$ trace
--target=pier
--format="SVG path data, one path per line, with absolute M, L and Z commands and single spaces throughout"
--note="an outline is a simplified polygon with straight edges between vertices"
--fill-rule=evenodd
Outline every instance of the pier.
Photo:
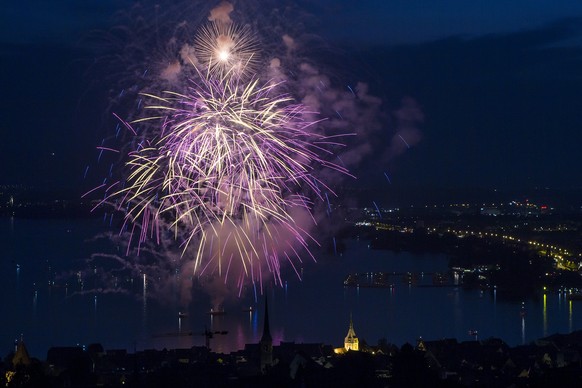
M 393 288 L 399 283 L 421 287 L 453 287 L 459 285 L 454 276 L 449 272 L 368 272 L 364 273 L 352 273 L 348 275 L 344 281 L 344 286 L 349 287 L 376 288 Z

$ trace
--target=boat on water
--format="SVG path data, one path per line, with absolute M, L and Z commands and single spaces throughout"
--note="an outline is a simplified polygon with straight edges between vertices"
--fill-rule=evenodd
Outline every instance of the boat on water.
M 252 306 L 247 307 L 249 308 L 244 308 L 243 307 L 242 312 L 253 312 L 254 310 Z
M 178 312 L 178 318 L 186 318 L 187 316 L 187 314 L 180 312 Z

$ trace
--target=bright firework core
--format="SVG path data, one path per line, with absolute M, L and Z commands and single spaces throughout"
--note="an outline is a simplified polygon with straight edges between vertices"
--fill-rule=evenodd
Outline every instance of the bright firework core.
M 257 67 L 256 40 L 248 29 L 229 24 L 213 22 L 202 28 L 196 37 L 193 58 L 189 58 L 189 64 L 195 67 L 188 85 L 179 92 L 141 93 L 150 101 L 146 108 L 152 115 L 125 124 L 131 128 L 144 125 L 137 147 L 128 154 L 126 179 L 107 187 L 105 201 L 116 204 L 116 209 L 125 213 L 125 225 L 130 233 L 128 246 L 136 246 L 138 255 L 143 244 L 151 240 L 158 243 L 164 239 L 173 238 L 181 249 L 182 268 L 190 268 L 194 275 L 210 274 L 233 280 L 240 290 L 247 280 L 262 283 L 265 269 L 281 284 L 281 264 L 286 261 L 299 273 L 295 267 L 314 240 L 308 232 L 315 225 L 314 202 L 323 198 L 329 190 L 317 175 L 324 167 L 347 173 L 345 168 L 329 162 L 321 156 L 329 157 L 331 146 L 337 145 L 316 130 L 318 123 L 304 105 L 296 103 L 292 96 L 280 92 L 281 84 L 270 80 L 264 81 L 254 74 Z
M 226 50 L 222 50 L 218 53 L 218 57 L 220 61 L 227 61 L 229 57 L 229 52 Z
M 201 28 L 195 39 L 195 50 L 197 59 L 206 67 L 207 71 L 211 73 L 213 77 L 229 77 L 240 76 L 244 74 L 253 74 L 258 58 L 257 52 L 258 44 L 254 34 L 246 27 L 241 27 L 231 23 L 214 22 Z

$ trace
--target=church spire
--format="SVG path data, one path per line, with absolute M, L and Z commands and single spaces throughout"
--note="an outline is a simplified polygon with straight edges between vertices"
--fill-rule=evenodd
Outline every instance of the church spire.
M 265 293 L 265 313 L 263 330 L 263 334 L 259 344 L 260 346 L 260 368 L 262 373 L 267 373 L 268 368 L 273 365 L 273 352 L 272 337 L 270 332 L 268 312 L 268 307 L 267 296 Z
M 347 350 L 351 350 L 358 351 L 359 349 L 359 340 L 356 335 L 353 326 L 352 314 L 350 312 L 350 322 L 348 332 L 344 342 L 344 348 Z
M 263 329 L 263 333 L 262 337 L 261 342 L 267 341 L 271 341 L 272 343 L 272 338 L 270 332 L 269 320 L 268 311 L 268 302 L 266 294 L 265 297 L 265 312 Z
M 31 361 L 27 350 L 23 340 L 23 335 L 21 335 L 21 338 L 19 342 L 18 340 L 16 351 L 13 357 L 12 362 L 14 367 L 21 365 L 27 366 L 30 365 Z

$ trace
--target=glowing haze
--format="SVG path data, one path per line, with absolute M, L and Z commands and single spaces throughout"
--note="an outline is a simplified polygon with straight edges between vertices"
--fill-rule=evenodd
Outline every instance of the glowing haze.
M 333 209 L 328 199 L 335 196 L 332 187 L 350 174 L 347 166 L 362 159 L 371 147 L 366 139 L 347 135 L 366 135 L 381 128 L 380 100 L 369 95 L 365 84 L 335 89 L 314 63 L 303 58 L 300 43 L 286 32 L 280 34 L 277 45 L 259 38 L 260 27 L 237 23 L 234 6 L 226 1 L 209 11 L 208 18 L 192 29 L 184 22 L 178 24 L 164 48 L 166 59 L 158 60 L 129 89 L 123 88 L 116 99 L 136 99 L 126 113 L 115 115 L 128 136 L 119 136 L 120 125 L 114 139 L 104 139 L 98 151 L 122 156 L 117 175 L 112 173 L 97 189 L 104 193 L 101 204 L 106 204 L 122 217 L 121 233 L 115 238 L 126 245 L 125 254 L 95 254 L 93 260 L 108 260 L 133 276 L 144 275 L 155 280 L 154 291 L 166 292 L 169 284 L 176 284 L 185 302 L 191 298 L 193 283 L 202 284 L 219 301 L 227 295 L 240 294 L 249 285 L 261 291 L 266 283 L 283 284 L 282 268 L 289 265 L 299 277 L 303 259 L 315 260 L 309 248 L 318 245 L 313 229 Z

